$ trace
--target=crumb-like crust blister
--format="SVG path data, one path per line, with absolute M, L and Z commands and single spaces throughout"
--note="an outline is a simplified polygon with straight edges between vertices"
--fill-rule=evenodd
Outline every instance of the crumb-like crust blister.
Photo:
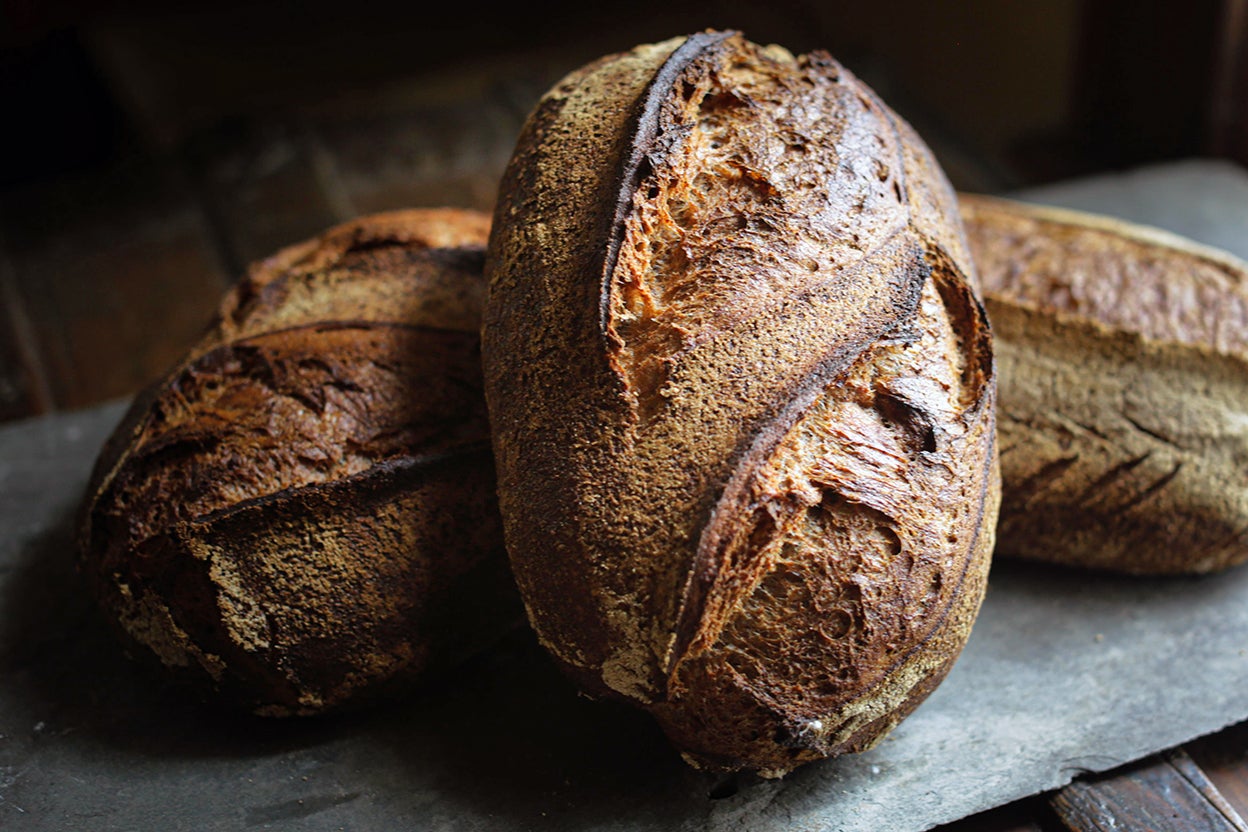
M 514 570 L 539 637 L 587 689 L 629 698 L 649 709 L 693 762 L 710 767 L 782 773 L 807 760 L 866 747 L 921 701 L 953 664 L 982 597 L 996 507 L 993 363 L 990 338 L 949 187 L 918 138 L 861 83 L 825 54 L 798 57 L 725 33 L 707 33 L 638 49 L 585 67 L 554 88 L 531 116 L 504 179 L 491 240 L 483 348 L 504 519 Z

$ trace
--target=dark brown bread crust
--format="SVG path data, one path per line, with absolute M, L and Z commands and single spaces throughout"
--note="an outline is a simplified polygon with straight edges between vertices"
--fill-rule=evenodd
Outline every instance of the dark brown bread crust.
M 998 540 L 999 554 L 1142 574 L 1214 571 L 1248 559 L 1248 288 L 1248 264 L 1168 233 L 1092 215 L 967 194 L 960 203 L 996 333 L 1001 373 L 999 433 L 1002 452 L 1003 498 Z
M 625 697 L 649 709 L 692 762 L 706 767 L 783 773 L 806 760 L 868 747 L 923 699 L 956 659 L 982 597 L 996 509 L 993 358 L 986 319 L 970 288 L 971 271 L 951 192 L 925 146 L 865 87 L 825 54 L 795 58 L 777 47 L 761 48 L 732 33 L 704 33 L 607 57 L 569 76 L 545 96 L 527 123 L 502 184 L 486 267 L 490 283 L 482 345 L 505 527 L 514 570 L 539 638 L 588 691 Z
M 311 714 L 372 700 L 476 649 L 508 627 L 516 616 L 497 515 L 475 323 L 479 319 L 486 217 L 466 212 L 426 211 L 382 215 L 353 222 L 259 264 L 224 301 L 218 321 L 182 365 L 139 398 L 99 461 L 82 522 L 82 567 L 101 605 L 134 648 L 261 714 Z
M 483 267 L 484 243 L 489 233 L 489 216 L 476 211 L 444 208 L 397 211 L 361 218 L 330 229 L 318 238 L 285 249 L 251 267 L 244 281 L 224 299 L 212 332 L 200 346 L 201 350 L 255 333 L 326 321 L 362 321 L 397 322 L 478 334 L 484 295 Z

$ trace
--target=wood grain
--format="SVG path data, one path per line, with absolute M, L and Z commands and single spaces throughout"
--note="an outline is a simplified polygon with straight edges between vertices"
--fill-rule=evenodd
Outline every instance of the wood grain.
M 1248 816 L 1248 721 L 1186 744 L 1185 750 L 1222 794 L 1230 805 L 1243 816 Z
M 1055 794 L 1049 802 L 1063 826 L 1073 832 L 1093 832 L 1129 829 L 1154 830 L 1158 832 L 1248 832 L 1248 826 L 1185 752 L 1178 750 L 1136 763 L 1115 774 L 1078 780 Z

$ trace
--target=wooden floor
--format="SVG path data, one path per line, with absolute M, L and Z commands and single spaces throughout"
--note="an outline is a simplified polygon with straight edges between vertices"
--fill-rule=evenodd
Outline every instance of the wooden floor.
M 161 44 L 149 42 L 142 31 L 96 31 L 83 49 L 99 63 L 104 90 L 126 122 L 105 158 L 28 177 L 14 176 L 0 193 L 0 421 L 26 418 L 127 396 L 163 373 L 196 338 L 222 294 L 248 263 L 356 215 L 400 207 L 447 205 L 490 209 L 495 185 L 525 115 L 542 91 L 565 71 L 600 52 L 596 40 L 473 62 L 449 60 L 412 77 L 367 79 L 354 88 L 298 95 L 276 104 L 257 91 L 249 105 L 221 119 L 221 107 L 201 115 L 173 90 L 160 87 Z M 1058 792 L 1029 799 L 946 827 L 947 832 L 996 832 L 1063 829 L 1248 829 L 1235 813 L 1248 814 L 1248 725 L 1240 725 L 1106 776 L 1082 778 Z M 918 110 L 912 116 L 961 188 L 992 191 L 1021 183 L 1017 172 L 997 162 L 978 159 L 937 121 L 925 125 Z

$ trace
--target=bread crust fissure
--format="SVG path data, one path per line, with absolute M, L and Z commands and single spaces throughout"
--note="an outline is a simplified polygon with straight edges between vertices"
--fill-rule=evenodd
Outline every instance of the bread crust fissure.
M 484 296 L 483 270 L 488 222 L 477 212 L 448 209 L 418 209 L 368 217 L 330 230 L 319 238 L 288 248 L 251 266 L 247 275 L 224 300 L 216 323 L 194 350 L 201 353 L 224 342 L 267 331 L 332 320 L 359 320 L 424 324 L 440 329 L 478 332 Z
M 257 263 L 223 301 L 209 330 L 172 372 L 140 394 L 98 458 L 79 523 L 82 569 L 100 605 L 136 658 L 160 664 L 177 679 L 256 713 L 278 716 L 318 713 L 377 701 L 440 671 L 514 627 L 520 613 L 506 565 L 483 398 L 478 331 L 485 285 L 481 271 L 488 216 L 457 210 L 412 210 L 361 218 Z
M 480 545 L 498 530 L 490 520 L 493 501 L 489 481 L 478 491 L 458 486 L 455 509 L 466 522 L 447 519 L 429 522 L 451 484 L 475 480 L 477 469 L 489 463 L 488 449 L 478 447 L 421 458 L 392 459 L 345 478 L 259 497 L 169 526 L 134 546 L 136 555 L 128 565 L 109 564 L 126 575 L 112 601 L 130 635 L 170 665 L 197 666 L 216 679 L 217 694 L 264 714 L 317 713 L 337 703 L 373 701 L 385 695 L 391 680 L 413 664 L 427 672 L 445 662 L 445 654 L 486 636 L 477 620 L 460 621 L 440 607 L 438 587 L 459 586 L 465 598 L 470 591 L 501 597 L 491 570 L 413 558 L 423 547 L 441 546 L 457 534 L 461 545 Z M 158 612 L 173 625 L 154 632 L 147 622 Z M 438 643 L 413 638 L 414 632 L 440 632 Z M 314 549 L 302 542 L 310 537 L 319 541 Z
M 981 310 L 968 293 L 938 290 L 936 283 L 958 284 L 943 272 L 927 286 L 915 340 L 880 343 L 828 388 L 778 440 L 769 438 L 756 466 L 739 468 L 704 533 L 690 587 L 682 617 L 683 626 L 699 628 L 673 662 L 668 699 L 680 699 L 690 686 L 727 685 L 716 700 L 746 695 L 786 729 L 784 745 L 797 761 L 853 750 L 865 722 L 881 713 L 901 711 L 914 686 L 949 669 L 925 654 L 965 594 L 973 560 L 955 556 L 963 544 L 975 551 L 993 479 L 993 453 L 984 453 L 979 474 L 970 480 L 972 517 L 960 516 L 950 456 L 965 452 L 965 432 L 974 430 L 982 408 L 990 405 L 991 363 L 968 370 L 957 363 L 937 368 L 920 356 L 947 353 L 953 341 L 972 366 L 979 351 L 960 343 L 986 339 Z M 683 708 L 668 727 L 688 750 L 729 745 L 695 706 Z M 739 733 L 731 745 L 757 744 L 758 725 L 743 717 L 732 727 Z M 829 442 L 830 433 L 857 423 L 861 432 Z M 847 714 L 846 706 L 877 698 L 875 709 Z M 778 668 L 762 658 L 783 652 L 791 658 Z M 959 542 L 956 530 L 964 519 L 973 539 Z M 802 645 L 819 645 L 814 655 L 802 656 Z M 864 430 L 863 420 L 872 420 L 885 430 Z M 958 383 L 969 379 L 969 392 Z
M 742 511 L 755 510 L 748 487 L 757 470 L 768 464 L 781 440 L 829 393 L 829 387 L 843 380 L 845 374 L 879 338 L 881 332 L 868 333 L 856 346 L 826 355 L 794 389 L 782 391 L 776 401 L 785 403 L 784 407 L 753 434 L 741 437 L 743 444 L 733 452 L 734 468 L 707 519 L 700 524 L 701 532 L 696 556 L 682 597 L 675 639 L 668 661 L 668 677 L 689 647 L 703 618 L 707 591 L 723 569 L 723 564 L 732 560 L 724 551 L 730 544 L 733 529 Z M 909 313 L 899 316 L 899 320 L 912 321 L 917 314 L 921 290 L 927 273 L 924 269 L 912 284 L 918 290 L 910 293 Z M 907 333 L 893 343 L 909 344 L 918 339 L 911 336 L 908 322 L 890 330 L 890 334 Z M 758 532 L 751 532 L 751 539 L 758 536 Z M 769 514 L 763 522 L 771 522 Z
M 580 69 L 555 86 L 530 117 L 502 182 L 487 263 L 489 281 L 482 356 L 511 564 L 539 639 L 587 692 L 624 698 L 647 708 L 696 765 L 782 773 L 811 758 L 866 747 L 915 706 L 954 662 L 982 598 L 996 508 L 993 360 L 990 337 L 948 187 L 925 146 L 849 73 L 824 53 L 800 57 L 732 35 L 645 45 Z M 890 578 L 915 572 L 889 593 Z
M 149 405 L 129 447 L 124 479 L 109 481 L 101 491 L 123 493 L 131 506 L 125 516 L 130 539 L 161 524 L 204 515 L 273 490 L 296 488 L 356 474 L 385 459 L 467 441 L 488 442 L 488 427 L 474 396 L 479 396 L 477 348 L 471 335 L 396 324 L 337 324 L 283 330 L 240 340 L 206 353 L 171 378 L 161 396 Z M 407 396 L 404 380 L 420 374 L 440 384 L 425 397 Z M 169 504 L 157 494 L 182 493 L 183 498 Z M 263 468 L 245 476 L 237 472 L 259 466 Z M 180 449 L 185 458 L 176 460 L 170 456 Z
M 644 145 L 632 144 L 631 156 L 645 159 L 626 190 L 630 212 L 617 214 L 612 234 L 611 276 L 601 304 L 609 312 L 605 325 L 612 361 L 644 422 L 663 405 L 663 389 L 676 356 L 733 327 L 743 315 L 783 314 L 775 306 L 788 301 L 791 292 L 813 292 L 818 283 L 835 279 L 867 251 L 903 243 L 904 215 L 894 203 L 878 223 L 846 237 L 827 233 L 826 224 L 850 217 L 826 217 L 827 203 L 820 204 L 826 187 L 847 187 L 834 178 L 821 183 L 809 171 L 833 169 L 864 144 L 886 144 L 882 136 L 856 136 L 852 127 L 818 111 L 800 112 L 776 104 L 781 99 L 836 85 L 840 68 L 823 60 L 736 53 L 727 55 L 720 39 L 682 56 L 692 38 L 667 61 L 646 94 Z M 905 269 L 900 295 L 886 298 L 882 307 L 866 311 L 869 319 L 884 322 L 899 309 L 904 321 L 926 268 L 920 263 Z M 846 214 L 889 201 L 901 190 L 853 184 L 855 201 Z M 875 168 L 880 186 L 889 183 L 889 165 L 881 162 Z M 784 233 L 794 240 L 787 247 L 778 238 Z
M 601 332 L 610 338 L 610 323 L 612 312 L 613 279 L 624 234 L 624 220 L 631 210 L 640 182 L 651 165 L 650 156 L 654 152 L 660 129 L 659 114 L 672 88 L 691 63 L 735 33 L 729 32 L 693 34 L 677 47 L 659 69 L 643 95 L 633 123 L 623 136 L 628 148 L 623 154 L 624 162 L 620 170 L 619 180 L 611 190 L 618 195 L 604 254 L 601 301 L 599 308 Z

